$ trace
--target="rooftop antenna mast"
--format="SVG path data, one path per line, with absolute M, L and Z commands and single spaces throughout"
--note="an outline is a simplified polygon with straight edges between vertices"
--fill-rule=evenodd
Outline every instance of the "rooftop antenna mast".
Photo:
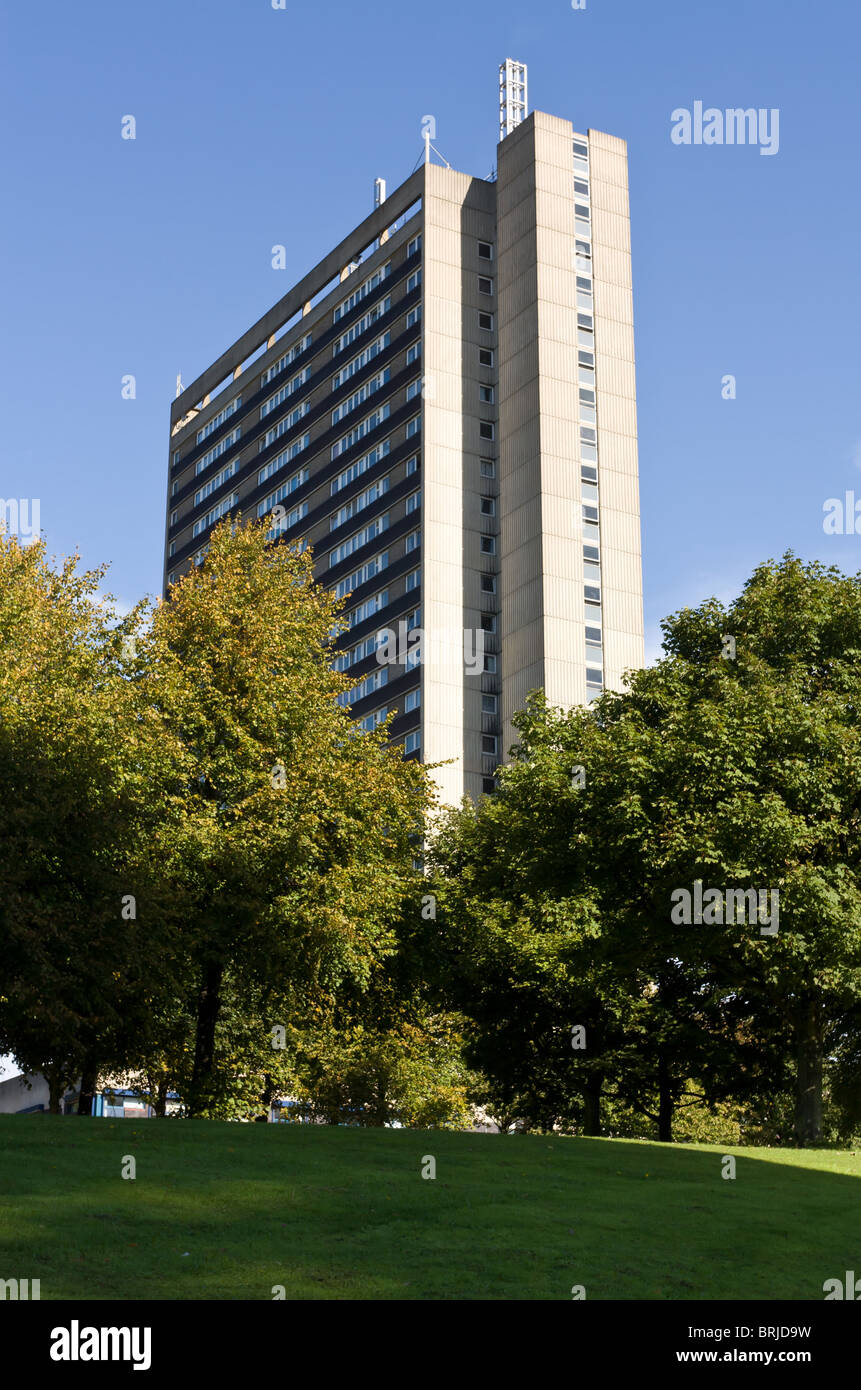
M 444 166 L 450 170 L 451 166 L 436 146 L 432 144 L 431 136 L 436 136 L 436 122 L 434 116 L 427 115 L 422 118 L 422 133 L 424 144 L 424 161 L 426 165 L 431 163 L 431 150 L 438 155 Z
M 499 141 L 508 135 L 525 119 L 528 113 L 527 84 L 527 65 L 509 58 L 499 68 Z

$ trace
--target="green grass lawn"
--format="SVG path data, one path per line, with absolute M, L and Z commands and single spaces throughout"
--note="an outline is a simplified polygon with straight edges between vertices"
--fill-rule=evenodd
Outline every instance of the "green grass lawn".
M 39 1116 L 0 1117 L 0 1278 L 40 1278 L 42 1299 L 271 1299 L 273 1286 L 284 1285 L 287 1299 L 570 1299 L 572 1285 L 584 1285 L 587 1299 L 823 1299 L 823 1281 L 861 1267 L 861 1154 L 823 1150 L 805 1152 L 660 1145 L 644 1142 L 291 1125 L 247 1125 L 197 1121 L 116 1121 Z M 737 1179 L 721 1178 L 721 1154 L 737 1155 Z M 136 1180 L 120 1177 L 125 1154 L 136 1158 Z M 436 1179 L 420 1176 L 426 1154 L 436 1159 Z

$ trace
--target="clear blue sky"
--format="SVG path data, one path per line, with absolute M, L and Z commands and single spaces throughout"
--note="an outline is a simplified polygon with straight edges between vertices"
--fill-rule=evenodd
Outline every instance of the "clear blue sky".
M 420 153 L 422 115 L 435 115 L 438 146 L 453 167 L 485 177 L 495 163 L 497 66 L 508 55 L 529 63 L 530 105 L 627 138 L 630 162 L 647 651 L 654 655 L 660 616 L 714 593 L 729 599 L 756 563 L 789 548 L 857 571 L 861 537 L 823 534 L 824 499 L 861 487 L 861 339 L 859 335 L 859 8 L 855 0 L 724 0 L 591 0 L 576 12 L 567 0 L 351 4 L 337 0 L 273 10 L 269 0 L 151 0 L 143 4 L 38 2 L 8 5 L 4 22 L 3 387 L 6 397 L 1 495 L 38 498 L 51 551 L 112 563 L 109 586 L 127 603 L 160 587 L 169 409 L 178 370 L 187 384 L 371 209 L 373 177 L 385 176 L 391 189 L 409 175 Z M 763 157 L 756 147 L 676 146 L 670 140 L 671 112 L 700 100 L 707 106 L 780 108 L 780 152 Z M 271 269 L 270 247 L 287 245 L 287 272 Z M 137 400 L 121 400 L 121 377 L 136 375 Z M 137 140 L 120 139 L 121 118 L 136 116 Z M 737 399 L 721 399 L 723 375 L 737 377 Z

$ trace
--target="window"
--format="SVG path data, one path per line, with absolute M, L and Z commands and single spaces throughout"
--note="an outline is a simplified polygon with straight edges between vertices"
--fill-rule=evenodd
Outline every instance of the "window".
M 331 446 L 330 456 L 332 461 L 376 428 L 388 418 L 391 412 L 391 405 L 387 402 L 358 424 L 346 435 Z
M 260 386 L 264 387 L 286 366 L 296 359 L 311 343 L 311 335 L 305 335 L 263 373 L 261 377 Z
M 337 703 L 342 706 L 350 706 L 366 697 L 386 684 L 388 679 L 388 671 L 386 667 L 381 667 L 371 673 L 352 689 L 337 695 Z
M 586 584 L 588 585 L 584 585 L 584 599 L 589 602 L 600 603 L 600 587 Z
M 421 492 L 417 491 L 407 497 L 405 509 L 407 516 L 419 508 L 421 500 Z
M 259 449 L 266 448 L 299 423 L 310 410 L 310 403 L 306 400 L 298 405 L 286 416 L 279 421 L 277 425 L 266 432 L 265 437 L 260 443 Z
M 494 387 L 487 385 L 479 385 L 479 398 L 482 403 L 490 404 L 494 404 Z
M 405 588 L 408 593 L 420 586 L 420 569 L 415 569 L 406 576 L 405 583 Z
M 258 486 L 262 485 L 286 464 L 296 458 L 309 445 L 311 435 L 307 434 L 289 446 L 258 471 Z M 304 476 L 303 481 L 307 478 L 307 469 Z
M 385 639 L 385 630 L 371 635 L 351 648 L 339 654 L 332 663 L 334 669 L 340 672 L 346 671 L 353 665 L 373 655 Z
M 260 407 L 260 419 L 262 419 L 306 383 L 310 376 L 310 368 L 306 368 L 291 381 L 285 384 Z
M 408 241 L 407 246 L 407 257 L 410 257 L 418 252 L 421 246 L 421 234 L 419 233 Z
M 497 755 L 497 736 L 484 734 L 482 737 L 482 755 Z
M 237 427 L 199 458 L 195 465 L 195 475 L 199 475 L 207 466 L 224 453 L 240 439 L 240 429 Z
M 421 735 L 419 731 L 413 731 L 406 736 L 403 747 L 405 754 L 421 751 Z
M 422 378 L 416 378 L 407 385 L 406 392 L 406 400 L 408 401 L 414 398 L 421 393 L 422 385 Z
M 484 672 L 490 674 L 495 674 L 497 671 L 497 655 L 489 653 L 484 653 Z
M 391 342 L 391 332 L 386 332 L 377 338 L 355 357 L 332 378 L 332 390 L 336 390 L 389 346 Z M 293 383 L 301 381 L 298 376 Z M 306 378 L 310 374 L 310 370 L 307 371 Z
M 333 357 L 337 355 L 357 339 L 385 313 L 391 308 L 391 297 L 387 296 L 384 300 L 374 306 L 345 332 L 333 345 Z
M 227 419 L 234 414 L 241 404 L 241 396 L 239 394 L 227 404 L 199 430 L 197 431 L 196 442 L 200 443 L 210 435 Z
M 584 197 L 585 198 L 589 198 L 589 185 L 587 181 L 575 179 L 574 184 L 575 193 Z
M 238 502 L 238 493 L 234 492 L 215 505 L 193 524 L 192 536 L 196 537 L 226 515 Z
M 417 361 L 421 354 L 421 343 L 418 341 L 412 344 L 411 344 L 406 353 L 406 364 L 409 365 Z
M 386 476 L 368 487 L 330 516 L 329 523 L 330 531 L 335 530 L 368 506 L 381 498 L 389 490 L 390 482 L 390 477 Z
M 419 415 L 414 417 L 407 423 L 405 433 L 407 439 L 413 437 L 421 430 L 421 416 Z
M 597 504 L 599 499 L 597 486 L 593 483 L 581 482 L 581 497 L 583 501 Z
M 478 241 L 478 254 L 479 258 L 489 260 L 493 259 L 493 249 L 492 244 L 482 241 Z
M 585 632 L 586 640 L 600 644 L 602 639 L 602 632 L 600 627 L 591 627 L 587 626 Z
M 578 332 L 577 336 L 579 346 L 587 348 L 594 349 L 594 333 L 592 329 L 578 327 Z M 578 315 L 578 319 L 582 316 Z
M 405 472 L 407 476 L 415 474 L 418 468 L 418 460 L 417 455 L 413 455 L 406 463 Z
M 341 598 L 369 580 L 388 566 L 389 562 L 389 556 L 387 551 L 383 551 L 366 563 L 358 570 L 338 583 L 335 587 L 336 597 Z
M 485 331 L 493 331 L 494 325 L 494 318 L 492 313 L 480 311 L 478 316 L 479 322 L 479 328 Z
M 482 366 L 492 368 L 494 364 L 494 353 L 492 349 L 486 348 L 479 348 L 479 364 Z
M 257 514 L 258 518 L 263 516 L 276 505 L 282 501 L 308 480 L 309 474 L 308 468 L 303 468 L 293 475 L 259 503 L 257 507 Z M 258 481 L 263 481 L 262 476 Z
M 575 239 L 575 252 L 578 257 L 583 257 L 587 259 L 591 259 L 591 247 L 589 242 L 583 240 Z
M 588 147 L 585 143 L 574 141 L 573 144 L 573 151 L 575 156 L 586 159 L 588 158 Z
M 583 545 L 583 551 L 584 561 L 599 562 L 600 554 L 598 547 L 589 545 Z
M 294 508 L 284 516 L 275 520 L 267 533 L 267 539 L 271 540 L 276 538 L 284 531 L 288 530 L 308 515 L 309 505 L 307 501 Z
M 577 316 L 578 329 L 582 329 L 592 331 L 594 327 L 592 314 L 578 313 Z
M 495 431 L 493 422 L 489 421 L 481 421 L 479 427 L 479 434 L 482 439 L 493 440 L 495 437 Z
M 419 304 L 410 309 L 406 316 L 406 327 L 407 329 L 416 325 L 421 320 L 422 306 Z
M 480 500 L 480 510 L 483 515 L 491 516 L 495 515 L 495 499 L 492 497 L 482 496 Z
M 597 441 L 596 431 L 594 428 L 585 426 L 580 426 L 580 436 L 581 442 L 590 443 L 596 443 Z
M 496 537 L 488 535 L 481 535 L 480 540 L 480 550 L 482 554 L 496 555 Z
M 383 589 L 351 610 L 346 615 L 346 620 L 349 628 L 353 628 L 375 615 L 388 605 L 389 600 L 388 589 Z
M 590 211 L 588 206 L 583 204 L 575 203 L 575 218 L 587 221 L 590 219 Z
M 582 388 L 580 388 L 579 393 L 580 405 L 594 406 L 596 398 L 594 390 Z
M 480 587 L 482 592 L 495 594 L 497 581 L 496 576 L 483 574 L 481 577 Z
M 495 781 L 493 777 L 482 777 L 482 790 L 483 794 L 493 794 L 496 789 Z
M 171 558 L 175 554 L 176 546 L 176 542 L 172 540 L 169 544 L 168 553 Z
M 489 714 L 496 714 L 498 711 L 498 696 L 494 694 L 482 694 L 481 701 L 481 707 L 482 713 Z
M 478 277 L 478 288 L 479 292 L 488 295 L 493 295 L 493 280 L 488 277 Z
M 374 394 L 388 383 L 391 377 L 391 368 L 386 368 L 366 382 L 336 407 L 332 411 L 330 424 L 335 425 L 348 414 L 363 404 Z
M 389 712 L 388 708 L 384 707 L 375 710 L 357 721 L 359 726 L 366 732 L 372 732 L 377 726 L 385 720 Z
M 591 483 L 597 483 L 598 475 L 597 468 L 588 464 L 581 464 L 581 479 Z
M 480 472 L 481 476 L 491 478 L 496 477 L 495 460 L 487 458 L 480 458 Z
M 490 633 L 496 633 L 497 629 L 497 619 L 495 614 L 481 614 L 481 630 Z
M 406 692 L 404 700 L 404 713 L 410 712 L 420 707 L 421 699 L 421 692 L 419 688 L 414 689 Z
M 416 289 L 421 283 L 421 269 L 418 269 L 411 274 L 408 278 L 406 287 L 407 293 L 409 293 Z
M 600 669 L 586 667 L 586 678 L 587 684 L 601 686 L 603 682 L 603 671 Z
M 601 575 L 600 568 L 600 564 L 596 562 L 588 562 L 584 561 L 584 579 L 592 581 L 597 584 L 600 583 Z
M 171 490 L 171 495 L 175 496 L 179 490 L 180 484 L 179 478 L 173 482 Z
M 405 539 L 405 554 L 411 553 L 420 545 L 420 532 L 416 530 L 407 535 Z
M 390 440 L 386 439 L 362 456 L 330 482 L 330 495 L 334 496 L 337 492 L 345 487 L 388 455 L 390 451 Z
M 329 568 L 336 566 L 357 550 L 362 548 L 388 529 L 390 517 L 388 513 L 383 513 L 344 541 L 330 552 L 328 562 Z
M 582 350 L 578 350 L 578 365 L 581 367 L 594 368 L 594 353 L 592 352 Z
M 178 516 L 178 512 L 175 510 L 170 513 L 170 526 L 176 525 Z
M 341 318 L 377 288 L 389 274 L 391 269 L 391 263 L 387 262 L 375 272 L 355 291 L 335 308 L 333 316 L 333 322 L 337 323 Z
M 219 489 L 223 483 L 230 479 L 239 469 L 239 459 L 234 459 L 222 468 L 205 484 L 195 491 L 193 505 L 196 506 Z

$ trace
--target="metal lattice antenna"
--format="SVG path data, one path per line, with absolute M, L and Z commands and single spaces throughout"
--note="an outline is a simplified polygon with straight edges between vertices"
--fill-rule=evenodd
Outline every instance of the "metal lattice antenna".
M 503 139 L 515 129 L 528 115 L 527 85 L 527 68 L 525 64 L 509 58 L 499 67 L 499 141 Z

